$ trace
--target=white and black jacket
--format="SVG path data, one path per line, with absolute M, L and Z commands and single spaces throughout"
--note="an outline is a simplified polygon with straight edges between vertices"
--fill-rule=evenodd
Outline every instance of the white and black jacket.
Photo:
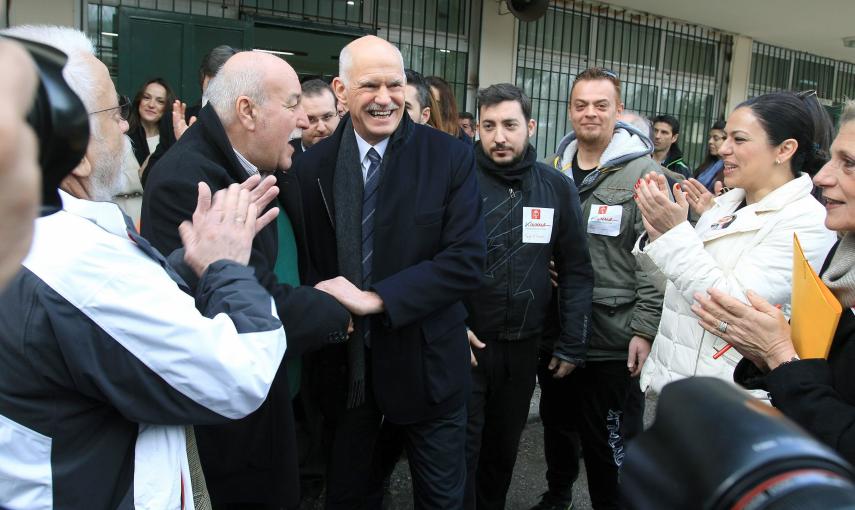
M 166 261 L 142 239 L 128 234 L 124 215 L 114 204 L 85 201 L 62 194 L 65 210 L 37 220 L 33 246 L 20 272 L 0 297 L 0 507 L 10 509 L 82 508 L 99 509 L 170 509 L 193 508 L 183 424 L 220 423 L 245 416 L 264 402 L 285 350 L 285 334 L 273 308 L 270 295 L 256 282 L 251 269 L 226 260 L 212 264 L 196 285 L 195 298 L 182 291 Z

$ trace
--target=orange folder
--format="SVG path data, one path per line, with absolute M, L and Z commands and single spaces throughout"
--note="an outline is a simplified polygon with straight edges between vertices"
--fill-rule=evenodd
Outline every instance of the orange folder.
M 827 358 L 842 310 L 840 303 L 812 268 L 806 258 L 796 235 L 794 233 L 793 252 L 793 281 L 791 327 L 791 337 L 797 353 L 801 359 L 820 358 Z

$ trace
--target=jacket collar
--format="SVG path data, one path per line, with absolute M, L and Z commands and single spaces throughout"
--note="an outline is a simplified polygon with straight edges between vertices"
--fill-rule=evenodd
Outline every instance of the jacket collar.
M 632 125 L 619 121 L 617 122 L 611 141 L 601 156 L 599 164 L 597 169 L 604 173 L 640 157 L 653 153 L 653 145 L 647 137 Z M 553 166 L 566 174 L 571 172 L 572 161 L 577 149 L 578 144 L 575 132 L 571 132 L 561 140 Z
M 237 182 L 243 182 L 248 176 L 239 161 L 232 145 L 218 116 L 211 103 L 209 103 L 201 109 L 197 121 L 194 125 L 198 125 L 199 131 L 197 136 L 200 136 L 207 141 L 208 145 L 214 147 L 219 154 L 205 154 L 206 157 L 218 159 L 224 163 L 230 176 Z M 189 132 L 185 134 L 193 134 Z
M 758 202 L 744 207 L 738 211 L 736 210 L 746 197 L 745 190 L 739 188 L 732 190 L 717 198 L 715 206 L 699 220 L 697 227 L 703 241 L 710 241 L 732 234 L 760 230 L 766 222 L 763 213 L 775 212 L 784 208 L 799 199 L 810 195 L 812 188 L 811 178 L 805 173 L 774 190 Z
M 404 111 L 401 121 L 389 139 L 389 142 L 386 148 L 386 152 L 402 145 L 408 141 L 414 130 L 414 123 Z M 319 144 L 327 142 L 332 143 L 337 147 L 340 145 L 344 130 L 349 124 L 352 126 L 352 122 L 347 122 L 352 115 L 348 112 L 341 120 L 335 132 L 326 140 L 319 142 Z
M 802 173 L 800 176 L 779 187 L 768 194 L 762 199 L 756 203 L 745 208 L 750 208 L 756 212 L 767 212 L 779 210 L 795 200 L 810 193 L 813 187 L 812 180 L 808 174 Z M 744 190 L 738 188 L 730 191 L 721 196 L 716 199 L 716 205 L 721 204 L 723 208 L 733 210 L 745 200 L 746 194 Z
M 63 210 L 68 213 L 82 218 L 88 220 L 108 232 L 126 238 L 129 226 L 126 220 L 126 216 L 117 205 L 111 202 L 102 202 L 80 199 L 73 196 L 62 190 L 58 190 L 63 204 Z

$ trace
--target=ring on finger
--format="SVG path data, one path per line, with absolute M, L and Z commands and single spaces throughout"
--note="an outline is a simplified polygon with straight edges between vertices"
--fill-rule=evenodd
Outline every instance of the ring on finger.
M 728 327 L 728 323 L 722 320 L 721 320 L 717 326 L 716 329 L 722 333 L 726 333 L 727 327 Z

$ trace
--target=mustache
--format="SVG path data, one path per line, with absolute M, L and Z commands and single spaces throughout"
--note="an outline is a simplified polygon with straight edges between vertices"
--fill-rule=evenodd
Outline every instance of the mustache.
M 391 103 L 388 105 L 381 105 L 377 103 L 373 102 L 368 105 L 365 111 L 372 112 L 382 112 L 387 111 L 391 112 L 395 111 L 400 108 L 395 103 Z

